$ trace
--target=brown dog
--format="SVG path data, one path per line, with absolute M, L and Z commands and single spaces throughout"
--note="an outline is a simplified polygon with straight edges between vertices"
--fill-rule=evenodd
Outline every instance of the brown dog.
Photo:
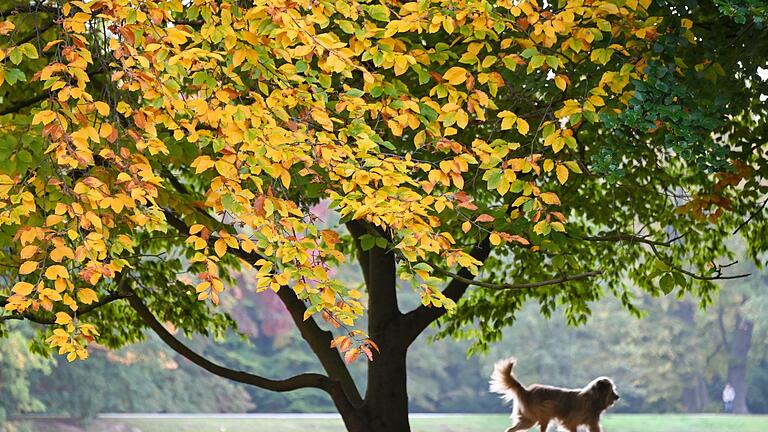
M 526 430 L 538 424 L 542 432 L 546 432 L 549 422 L 559 422 L 568 432 L 577 432 L 578 426 L 585 425 L 589 427 L 590 432 L 600 432 L 599 418 L 602 412 L 615 403 L 619 398 L 611 379 L 604 377 L 597 378 L 582 389 L 565 389 L 551 386 L 535 384 L 525 388 L 511 373 L 517 359 L 509 358 L 496 363 L 490 382 L 490 391 L 503 395 L 504 400 L 515 401 L 512 416 L 515 422 L 506 432 Z

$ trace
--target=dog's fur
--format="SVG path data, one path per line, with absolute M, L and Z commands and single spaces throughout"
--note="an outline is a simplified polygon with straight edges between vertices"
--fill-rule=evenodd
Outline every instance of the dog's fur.
M 589 427 L 590 432 L 601 432 L 599 421 L 601 413 L 616 402 L 619 398 L 612 380 L 606 377 L 599 377 L 581 389 L 568 389 L 536 384 L 526 387 L 521 384 L 512 373 L 516 358 L 509 358 L 496 363 L 490 382 L 490 391 L 503 395 L 504 400 L 514 401 L 512 416 L 514 423 L 506 432 L 526 430 L 538 424 L 541 432 L 545 432 L 550 422 L 557 422 L 569 432 L 577 432 L 578 426 L 585 425 Z

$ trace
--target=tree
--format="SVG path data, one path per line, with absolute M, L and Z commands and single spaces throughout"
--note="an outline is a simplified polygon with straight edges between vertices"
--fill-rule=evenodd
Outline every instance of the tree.
M 725 358 L 722 374 L 724 381 L 729 383 L 734 387 L 735 393 L 733 412 L 743 414 L 749 413 L 748 402 L 748 366 L 751 352 L 754 352 L 755 345 L 760 345 L 754 339 L 763 336 L 765 329 L 759 325 L 766 300 L 765 291 L 766 275 L 761 275 L 748 283 L 730 286 L 727 291 L 723 292 L 716 311 L 710 319 L 710 326 L 718 336 L 718 343 L 716 349 L 711 355 L 713 357 L 721 353 Z
M 51 368 L 50 361 L 34 355 L 25 346 L 26 339 L 24 333 L 18 331 L 8 334 L 6 341 L 0 346 L 0 362 L 3 366 L 0 376 L 0 421 L 5 424 L 7 415 L 20 411 L 33 412 L 44 410 L 44 406 L 41 401 L 36 398 L 30 390 L 30 376 L 36 374 L 49 374 Z
M 736 229 L 749 239 L 753 254 L 763 250 L 765 107 L 758 101 L 766 86 L 756 73 L 765 63 L 764 11 L 750 0 L 707 3 L 635 0 L 535 2 L 435 1 L 402 2 L 330 1 L 97 0 L 91 1 L 6 1 L 0 13 L 3 54 L 0 153 L 0 210 L 5 320 L 24 319 L 48 326 L 46 342 L 70 360 L 85 359 L 92 339 L 111 347 L 137 341 L 147 327 L 172 349 L 215 375 L 275 392 L 317 387 L 328 393 L 351 431 L 407 431 L 406 352 L 425 329 L 442 318 L 447 334 L 475 333 L 478 349 L 495 340 L 526 299 L 538 299 L 545 315 L 562 303 L 572 324 L 585 321 L 590 302 L 609 292 L 635 311 L 625 278 L 653 294 L 692 292 L 708 303 L 715 279 L 732 278 L 723 239 Z M 198 354 L 164 326 L 165 322 L 186 333 L 222 333 L 233 322 L 214 308 L 234 270 L 253 267 L 259 279 L 257 290 L 274 289 L 325 371 L 279 379 L 228 369 Z M 331 270 L 350 258 L 358 260 L 366 283 L 363 291 L 342 285 Z M 408 312 L 400 310 L 396 280 L 410 281 L 422 304 Z M 365 393 L 360 393 L 345 364 L 362 355 L 369 360 Z M 323 228 L 313 206 L 321 201 L 342 218 L 336 226 Z M 365 332 L 357 319 L 366 313 Z

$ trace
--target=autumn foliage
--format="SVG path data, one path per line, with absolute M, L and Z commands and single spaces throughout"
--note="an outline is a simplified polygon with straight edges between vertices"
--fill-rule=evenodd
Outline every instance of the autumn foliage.
M 486 240 L 493 248 L 517 248 L 551 258 L 553 242 L 569 231 L 569 219 L 582 217 L 564 204 L 585 174 L 592 176 L 577 134 L 627 110 L 637 91 L 632 83 L 647 81 L 656 40 L 667 33 L 696 44 L 693 21 L 650 14 L 651 0 L 568 0 L 551 7 L 534 1 L 328 1 L 99 0 L 16 3 L 2 12 L 0 24 L 0 87 L 9 95 L 33 92 L 3 109 L 0 140 L 13 150 L 0 170 L 0 221 L 6 317 L 30 317 L 53 325 L 46 341 L 70 360 L 87 357 L 87 344 L 100 335 L 85 313 L 129 294 L 123 284 L 144 262 L 182 256 L 183 270 L 200 302 L 218 303 L 232 266 L 254 267 L 258 290 L 292 290 L 306 307 L 303 320 L 317 314 L 346 332 L 332 341 L 351 360 L 378 347 L 356 323 L 365 310 L 362 292 L 335 281 L 331 270 L 349 259 L 352 250 L 385 249 L 396 255 L 399 279 L 410 282 L 425 307 L 453 309 L 456 302 L 441 291 L 446 279 L 477 275 L 482 263 L 470 246 Z M 321 200 L 341 217 L 341 225 L 329 225 L 312 211 Z M 342 223 L 364 221 L 366 231 L 350 239 Z M 709 69 L 711 62 L 702 56 L 696 64 L 679 64 L 680 71 Z

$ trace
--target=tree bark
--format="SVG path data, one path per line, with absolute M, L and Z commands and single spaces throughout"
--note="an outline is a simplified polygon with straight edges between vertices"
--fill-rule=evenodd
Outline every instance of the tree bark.
M 368 375 L 368 384 L 363 411 L 367 421 L 367 432 L 410 432 L 407 387 L 406 350 L 398 350 L 376 355 L 373 362 L 369 364 Z
M 754 323 L 748 319 L 744 319 L 741 315 L 736 315 L 736 328 L 733 330 L 730 342 L 728 373 L 728 380 L 735 390 L 735 399 L 733 403 L 733 413 L 740 414 L 745 414 L 749 413 L 746 401 L 746 393 L 747 387 L 746 378 L 748 355 L 751 345 Z
M 368 294 L 368 333 L 378 346 L 380 351 L 373 350 L 373 361 L 368 363 L 367 389 L 363 404 L 358 413 L 364 419 L 364 428 L 359 432 L 409 432 L 406 357 L 408 344 L 404 340 L 403 315 L 398 308 L 396 286 L 396 265 L 394 253 L 390 250 L 376 246 L 364 251 L 359 241 L 362 235 L 377 235 L 391 241 L 386 233 L 362 221 L 352 221 L 346 224 L 355 240 Z

